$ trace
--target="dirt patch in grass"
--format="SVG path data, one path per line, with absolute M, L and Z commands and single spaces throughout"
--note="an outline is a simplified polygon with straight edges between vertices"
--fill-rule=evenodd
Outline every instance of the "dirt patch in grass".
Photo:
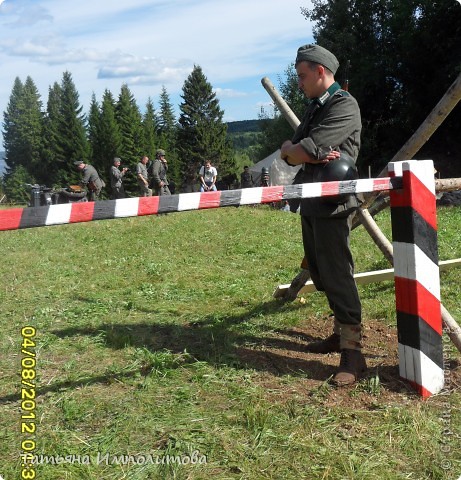
M 306 352 L 305 347 L 309 342 L 325 337 L 331 332 L 332 323 L 329 318 L 324 319 L 308 319 L 298 327 L 280 330 L 262 339 L 261 345 L 248 347 L 244 346 L 238 348 L 237 353 L 242 363 L 262 372 L 259 380 L 272 400 L 283 402 L 305 398 L 307 403 L 312 403 L 313 399 L 321 400 L 323 405 L 342 405 L 354 408 L 378 408 L 383 405 L 402 404 L 422 399 L 399 375 L 398 344 L 396 327 L 386 325 L 377 320 L 367 321 L 364 325 L 364 352 L 368 369 L 366 375 L 353 386 L 335 388 L 330 381 L 340 362 L 340 353 L 323 355 Z M 446 367 L 450 372 L 450 390 L 461 388 L 461 363 L 459 354 L 453 345 L 449 343 L 450 350 L 445 356 Z M 286 381 L 287 375 L 294 377 L 299 381 Z

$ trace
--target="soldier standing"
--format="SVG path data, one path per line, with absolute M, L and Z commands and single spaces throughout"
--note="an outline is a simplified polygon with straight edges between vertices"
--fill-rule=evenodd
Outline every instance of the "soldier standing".
M 337 386 L 354 383 L 367 368 L 362 350 L 361 304 L 353 275 L 354 265 L 349 245 L 349 238 L 353 214 L 360 204 L 357 196 L 351 195 L 334 202 L 319 198 L 305 199 L 301 201 L 302 234 L 304 250 L 312 279 L 318 291 L 324 291 L 334 316 L 333 333 L 326 339 L 308 344 L 307 351 L 317 353 L 341 352 L 340 366 L 333 380 Z M 320 46 L 309 44 L 298 49 L 295 65 L 298 77 L 298 86 L 310 100 L 303 118 L 292 139 L 284 142 L 281 148 L 281 157 L 290 165 L 303 165 L 303 183 L 315 182 L 324 163 L 337 161 L 342 152 L 347 154 L 356 162 L 360 146 L 361 118 L 358 102 L 335 81 L 334 76 L 340 64 L 331 52 Z
M 112 193 L 112 199 L 116 199 L 125 198 L 125 193 L 123 183 L 123 178 L 125 174 L 128 170 L 128 168 L 123 168 L 120 172 L 119 168 L 121 163 L 121 158 L 116 157 L 113 161 L 113 165 L 112 165 L 110 170 L 110 174 Z
M 146 166 L 149 160 L 148 156 L 143 156 L 138 164 L 136 168 L 137 180 L 140 190 L 140 197 L 148 197 L 152 196 L 152 191 L 149 187 L 147 166 Z
M 153 163 L 152 168 L 152 187 L 156 195 L 160 196 L 163 195 L 171 195 L 169 188 L 169 183 L 167 177 L 168 165 L 167 163 L 165 151 L 159 148 L 156 153 L 156 157 Z

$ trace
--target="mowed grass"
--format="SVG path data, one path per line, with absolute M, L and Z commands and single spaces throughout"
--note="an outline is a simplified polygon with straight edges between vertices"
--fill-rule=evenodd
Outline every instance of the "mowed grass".
M 309 294 L 305 303 L 282 304 L 271 297 L 278 284 L 289 283 L 297 273 L 302 255 L 299 216 L 266 207 L 242 207 L 76 224 L 0 233 L 2 247 L 0 305 L 2 325 L 0 367 L 0 416 L 1 448 L 0 475 L 6 480 L 21 478 L 21 446 L 25 438 L 36 440 L 35 454 L 65 459 L 60 465 L 35 465 L 37 478 L 49 480 L 76 479 L 359 479 L 457 479 L 461 473 L 461 396 L 457 382 L 449 381 L 443 394 L 422 401 L 405 386 L 397 395 L 388 396 L 378 377 L 366 380 L 357 387 L 368 392 L 374 401 L 364 404 L 354 401 L 357 388 L 333 392 L 342 402 L 325 401 L 332 389 L 327 382 L 319 381 L 315 389 L 305 387 L 303 370 L 274 375 L 272 365 L 241 360 L 240 349 L 259 348 L 267 336 L 329 313 L 326 302 L 320 293 Z M 35 406 L 34 436 L 21 431 L 21 330 L 25 325 L 36 328 Z M 376 319 L 386 325 L 396 325 L 393 282 L 360 286 L 365 322 Z M 461 258 L 460 208 L 442 208 L 438 211 L 440 259 Z M 362 226 L 354 230 L 351 239 L 357 272 L 390 268 Z M 456 268 L 441 274 L 442 302 L 455 318 L 461 319 L 459 292 L 461 270 Z M 448 380 L 451 368 L 459 367 L 460 354 L 445 340 Z M 390 239 L 389 211 L 380 213 L 376 220 Z M 182 458 L 183 464 L 165 459 Z

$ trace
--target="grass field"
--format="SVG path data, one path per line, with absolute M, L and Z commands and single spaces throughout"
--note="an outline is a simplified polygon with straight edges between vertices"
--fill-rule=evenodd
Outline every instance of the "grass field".
M 302 256 L 299 217 L 267 207 L 242 207 L 75 224 L 0 233 L 2 247 L 0 305 L 2 324 L 0 368 L 0 476 L 6 480 L 35 477 L 48 480 L 79 479 L 253 479 L 456 480 L 461 474 L 461 357 L 446 337 L 444 341 L 447 387 L 442 394 L 423 401 L 398 376 L 393 282 L 360 286 L 366 332 L 365 354 L 370 367 L 368 376 L 352 387 L 336 390 L 327 381 L 339 362 L 339 355 L 314 356 L 301 351 L 306 339 L 330 334 L 326 301 L 319 292 L 285 305 L 271 297 L 278 284 L 289 283 L 296 274 Z M 461 257 L 461 208 L 440 208 L 438 212 L 440 260 Z M 390 268 L 361 226 L 352 232 L 352 244 L 357 272 Z M 461 270 L 455 268 L 441 274 L 442 302 L 456 319 L 461 319 L 459 291 Z M 22 469 L 22 449 L 35 453 L 38 464 Z M 376 221 L 390 238 L 389 212 L 380 213 Z M 21 379 L 31 384 L 21 390 Z

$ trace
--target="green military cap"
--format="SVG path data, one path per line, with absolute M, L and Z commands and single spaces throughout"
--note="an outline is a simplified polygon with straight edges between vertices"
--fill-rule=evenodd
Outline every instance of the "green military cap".
M 156 155 L 159 156 L 164 156 L 166 155 L 164 150 L 163 149 L 159 149 L 156 151 Z
M 336 57 L 331 52 L 324 48 L 318 45 L 312 44 L 308 44 L 302 46 L 298 48 L 295 64 L 297 64 L 301 61 L 308 61 L 320 64 L 327 68 L 334 74 L 335 74 L 339 66 L 339 63 Z

